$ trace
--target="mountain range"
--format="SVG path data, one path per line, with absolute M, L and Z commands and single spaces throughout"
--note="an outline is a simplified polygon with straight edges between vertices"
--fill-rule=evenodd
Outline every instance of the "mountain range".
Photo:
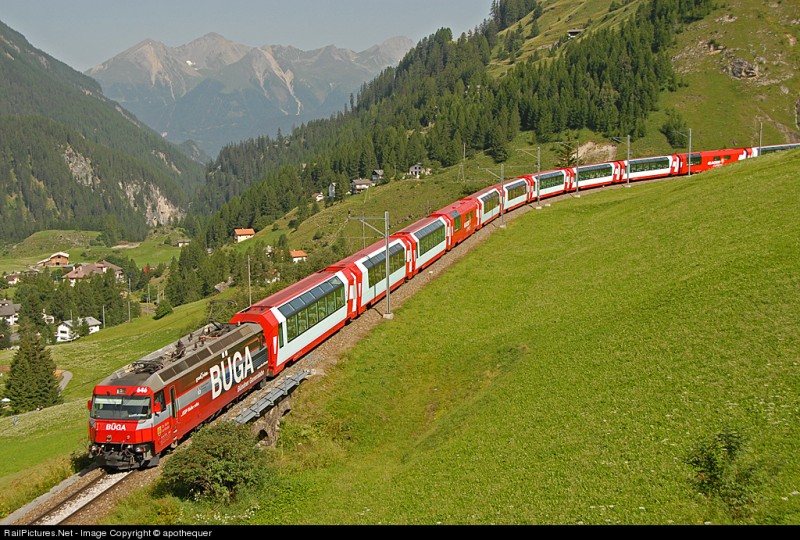
M 210 33 L 185 45 L 170 47 L 151 39 L 145 40 L 84 73 L 100 83 L 105 96 L 117 102 L 169 141 L 180 144 L 191 141 L 207 154 L 215 156 L 225 144 L 264 135 L 275 136 L 279 131 L 286 133 L 302 123 L 332 115 L 345 109 L 361 86 L 386 68 L 397 64 L 415 44 L 407 37 L 394 37 L 360 52 L 328 46 L 306 52 L 291 46 L 268 45 L 253 48 L 231 41 L 216 33 Z

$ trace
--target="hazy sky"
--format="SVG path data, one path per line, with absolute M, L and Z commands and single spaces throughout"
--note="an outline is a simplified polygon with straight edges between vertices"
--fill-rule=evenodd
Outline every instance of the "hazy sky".
M 185 44 L 210 32 L 215 32 L 232 41 L 251 46 L 274 45 L 290 45 L 303 50 L 311 50 L 329 45 L 360 51 L 394 36 L 404 35 L 417 42 L 443 27 L 451 28 L 455 37 L 478 26 L 489 14 L 491 0 L 0 0 L 0 21 L 22 34 L 32 45 L 82 72 L 105 61 L 145 39 L 153 39 L 172 47 Z

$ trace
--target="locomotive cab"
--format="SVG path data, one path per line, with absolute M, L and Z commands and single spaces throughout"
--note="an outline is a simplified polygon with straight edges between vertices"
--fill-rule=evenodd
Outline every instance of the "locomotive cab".
M 109 469 L 126 470 L 157 465 L 158 458 L 153 445 L 151 436 L 154 414 L 160 412 L 160 403 L 153 403 L 153 395 L 146 387 L 128 388 L 121 387 L 94 394 L 92 399 L 88 401 L 91 443 L 89 447 L 89 454 L 99 465 Z
M 151 398 L 148 396 L 121 396 L 95 395 L 93 399 L 89 401 L 90 418 L 105 420 L 125 420 L 149 418 L 152 414 L 151 407 Z

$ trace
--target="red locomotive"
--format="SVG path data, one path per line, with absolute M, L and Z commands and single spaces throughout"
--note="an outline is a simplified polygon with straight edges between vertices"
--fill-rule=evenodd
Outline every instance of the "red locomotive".
M 601 186 L 697 173 L 743 159 L 800 147 L 800 143 L 748 148 L 727 149 L 668 155 L 550 170 L 520 177 L 481 190 L 447 206 L 389 236 L 387 281 L 387 241 L 380 241 L 236 313 L 227 324 L 211 323 L 111 374 L 95 387 L 89 406 L 89 455 L 105 468 L 122 470 L 154 466 L 165 449 L 172 448 L 199 426 L 220 414 L 233 402 L 282 371 L 386 296 L 388 280 L 390 290 L 397 288 L 504 212 L 553 196 Z
M 91 441 L 88 454 L 100 465 L 109 469 L 124 470 L 156 465 L 163 450 L 173 447 L 191 431 L 223 410 L 229 403 L 250 390 L 267 376 L 267 350 L 261 326 L 255 324 L 227 325 L 211 323 L 115 372 L 98 384 L 89 403 L 89 433 Z

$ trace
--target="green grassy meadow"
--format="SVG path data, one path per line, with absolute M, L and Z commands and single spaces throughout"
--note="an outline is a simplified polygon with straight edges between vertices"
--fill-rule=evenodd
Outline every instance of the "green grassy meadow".
M 275 457 L 275 483 L 225 509 L 139 492 L 108 523 L 315 524 L 800 524 L 800 459 L 796 450 L 800 435 L 800 277 L 800 200 L 795 189 L 800 152 L 771 156 L 680 179 L 588 193 L 518 217 L 398 309 L 324 377 L 308 380 L 295 392 L 292 413 L 284 418 Z M 696 472 L 685 461 L 695 446 L 724 431 L 738 432 L 744 443 L 735 467 L 751 476 L 741 482 L 743 496 L 737 505 L 698 493 Z
M 22 242 L 0 247 L 0 275 L 25 270 L 27 266 L 31 266 L 57 252 L 62 251 L 70 254 L 70 263 L 80 262 L 87 263 L 96 262 L 113 254 L 133 259 L 141 267 L 148 265 L 156 266 L 160 263 L 170 264 L 172 257 L 180 257 L 180 249 L 173 245 L 175 240 L 186 237 L 182 233 L 169 227 L 161 227 L 150 232 L 144 241 L 124 247 L 108 247 L 101 245 L 91 245 L 100 233 L 88 231 L 48 230 L 35 233 Z M 172 241 L 165 244 L 165 240 Z

